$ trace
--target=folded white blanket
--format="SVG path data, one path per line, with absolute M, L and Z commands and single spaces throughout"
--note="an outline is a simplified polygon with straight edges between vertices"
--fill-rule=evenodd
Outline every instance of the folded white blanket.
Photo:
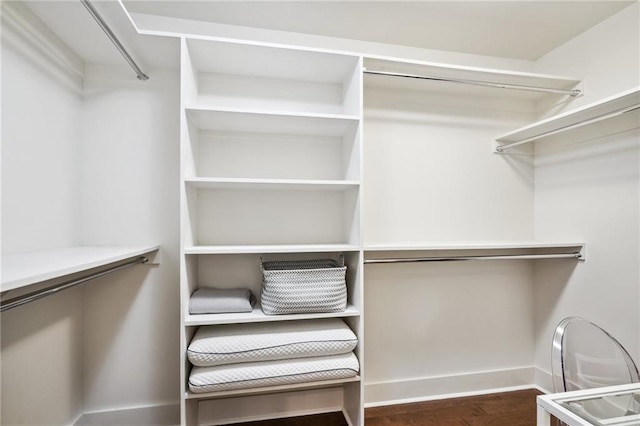
M 244 288 L 238 289 L 228 289 L 200 288 L 194 292 L 190 298 L 189 305 L 189 313 L 194 314 L 228 313 L 245 312 L 251 312 L 255 306 L 256 300 L 249 289 Z
M 231 364 L 222 366 L 204 367 L 192 367 L 189 379 L 189 390 L 194 393 L 199 393 L 282 385 L 351 378 L 356 376 L 359 371 L 359 361 L 352 352 L 345 354 L 317 357 Z
M 190 362 L 197 366 L 210 366 L 235 363 L 333 355 L 351 352 L 357 346 L 357 338 L 353 331 L 339 318 L 325 318 L 301 321 L 287 321 L 255 323 L 228 324 L 212 326 L 203 326 L 198 329 L 188 347 L 187 354 Z

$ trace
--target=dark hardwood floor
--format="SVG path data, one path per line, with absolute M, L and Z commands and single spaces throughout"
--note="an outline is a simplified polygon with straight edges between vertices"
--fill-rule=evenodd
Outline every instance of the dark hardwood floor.
M 535 397 L 541 393 L 534 389 L 477 396 L 379 407 L 365 409 L 365 426 L 536 426 L 536 406 Z M 348 426 L 341 413 L 328 413 L 317 415 L 293 418 L 244 423 L 241 426 Z

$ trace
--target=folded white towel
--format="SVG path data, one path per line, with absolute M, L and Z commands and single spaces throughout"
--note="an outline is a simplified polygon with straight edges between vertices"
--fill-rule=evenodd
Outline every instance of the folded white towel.
M 250 290 L 245 288 L 235 289 L 200 288 L 194 292 L 190 298 L 189 305 L 189 310 L 191 314 L 229 313 L 241 312 L 251 312 L 255 306 L 256 300 Z

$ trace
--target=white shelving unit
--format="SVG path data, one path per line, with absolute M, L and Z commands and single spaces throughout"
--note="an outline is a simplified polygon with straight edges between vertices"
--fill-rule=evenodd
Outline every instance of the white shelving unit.
M 356 354 L 362 363 L 363 355 L 361 220 L 360 216 L 362 81 L 360 56 L 214 40 L 182 38 L 181 108 L 182 222 L 181 286 L 182 338 L 182 425 L 229 421 L 226 417 L 212 418 L 207 406 L 224 397 L 226 406 L 240 418 L 254 397 L 273 398 L 273 407 L 297 390 L 332 389 L 342 398 L 344 413 L 354 425 L 363 425 L 363 395 L 361 378 L 225 392 L 195 394 L 188 391 L 189 364 L 185 355 L 189 341 L 199 326 L 239 323 L 302 320 L 329 317 L 342 317 L 360 339 Z M 343 253 L 347 268 L 347 310 L 339 313 L 266 316 L 258 304 L 250 313 L 191 315 L 188 309 L 189 296 L 199 287 L 248 288 L 259 298 L 262 278 L 259 260 L 337 257 Z M 335 408 L 318 406 L 311 397 L 308 407 L 297 407 L 317 412 Z M 256 416 L 267 418 L 278 414 L 265 409 Z
M 495 149 L 499 152 L 513 146 L 536 141 L 543 138 L 589 124 L 608 119 L 640 108 L 640 86 L 615 95 L 551 117 L 526 126 L 496 138 L 498 145 Z
M 113 247 L 85 246 L 19 253 L 2 254 L 2 283 L 1 288 L 2 292 L 13 290 L 51 280 L 59 279 L 76 274 L 81 274 L 93 269 L 108 266 L 159 250 L 159 246 Z
M 260 407 L 282 407 L 300 390 L 309 406 L 296 407 L 298 412 L 321 412 L 323 407 L 313 406 L 314 392 L 335 389 L 350 424 L 363 426 L 363 378 L 235 391 L 195 394 L 188 391 L 189 364 L 184 353 L 198 326 L 256 322 L 303 320 L 326 317 L 341 317 L 357 333 L 360 342 L 355 353 L 363 364 L 363 297 L 364 265 L 367 260 L 390 257 L 535 256 L 557 253 L 584 259 L 585 244 L 572 242 L 507 242 L 396 244 L 363 247 L 361 218 L 363 58 L 359 55 L 214 39 L 182 39 L 181 118 L 181 206 L 182 242 L 181 265 L 182 356 L 181 381 L 183 388 L 182 425 L 211 424 L 239 421 L 246 407 L 255 406 L 253 398 L 262 398 Z M 265 316 L 258 305 L 251 313 L 192 315 L 188 312 L 188 298 L 198 287 L 249 288 L 259 296 L 261 281 L 260 260 L 335 257 L 343 253 L 347 267 L 348 308 L 342 313 Z M 464 67 L 370 56 L 363 60 L 367 68 L 500 84 L 557 89 L 566 93 L 581 86 L 578 79 L 478 68 Z M 367 85 L 393 88 L 414 83 L 408 80 L 367 75 Z M 442 90 L 481 95 L 496 88 L 448 85 Z M 542 96 L 538 91 L 497 91 L 509 98 L 536 100 Z M 259 410 L 250 412 L 253 418 L 268 418 L 275 414 Z M 425 85 L 428 92 L 437 83 Z

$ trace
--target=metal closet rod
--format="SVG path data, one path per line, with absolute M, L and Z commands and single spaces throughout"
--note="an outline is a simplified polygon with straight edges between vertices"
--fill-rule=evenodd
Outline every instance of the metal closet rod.
M 552 136 L 552 135 L 590 124 L 592 124 L 612 118 L 623 114 L 629 112 L 640 109 L 640 105 L 633 105 L 628 107 L 617 110 L 610 113 L 584 120 L 556 129 L 514 142 L 496 146 L 496 151 L 500 153 L 508 149 L 534 141 L 544 137 Z
M 462 256 L 409 258 L 391 258 L 369 259 L 364 260 L 364 264 L 379 264 L 402 263 L 427 262 L 456 261 L 494 260 L 517 259 L 523 260 L 532 259 L 555 259 L 568 258 L 580 260 L 584 260 L 580 252 L 574 252 L 572 253 L 546 254 L 525 254 L 521 255 L 517 254 L 511 255 L 484 255 Z
M 567 95 L 573 97 L 579 96 L 582 92 L 578 89 L 570 89 L 570 90 L 518 85 L 502 83 L 495 83 L 483 81 L 460 79 L 436 77 L 423 75 L 403 73 L 392 72 L 372 70 L 365 68 L 362 70 L 366 74 L 408 78 L 435 81 L 442 81 L 489 87 L 508 89 L 527 91 L 541 92 Z
M 144 256 L 141 256 L 127 262 L 96 273 L 83 278 L 63 282 L 55 286 L 19 296 L 5 301 L 0 301 L 0 312 L 17 307 L 64 290 L 110 274 L 123 269 L 139 264 L 143 264 L 148 262 L 148 258 Z
M 118 50 L 136 73 L 139 80 L 144 81 L 148 80 L 149 78 L 140 68 L 133 59 L 107 24 L 91 3 L 89 0 L 80 0 L 84 6 Z

